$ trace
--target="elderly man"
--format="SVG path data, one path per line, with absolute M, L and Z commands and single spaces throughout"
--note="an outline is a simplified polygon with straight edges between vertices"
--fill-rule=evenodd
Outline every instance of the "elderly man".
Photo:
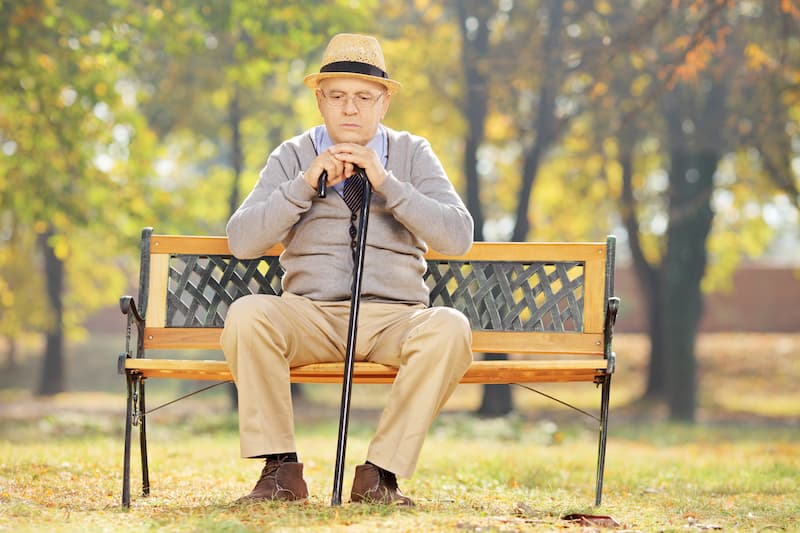
M 274 243 L 282 242 L 283 295 L 251 295 L 238 299 L 229 309 L 222 337 L 222 347 L 238 388 L 241 454 L 248 458 L 264 458 L 267 463 L 247 500 L 298 500 L 309 496 L 301 464 L 297 457 L 289 379 L 291 366 L 345 360 L 358 208 L 351 200 L 361 198 L 353 168 L 363 168 L 373 189 L 362 282 L 362 293 L 355 358 L 397 367 L 397 376 L 367 453 L 366 462 L 356 468 L 350 501 L 414 505 L 398 488 L 397 477 L 412 476 L 427 430 L 471 363 L 471 329 L 465 316 L 450 308 L 428 308 L 429 295 L 423 276 L 426 266 L 423 256 L 429 247 L 446 254 L 461 254 L 470 249 L 474 223 L 427 140 L 409 133 L 395 131 L 381 124 L 400 85 L 388 76 L 379 42 L 371 36 L 338 34 L 329 42 L 320 71 L 305 77 L 305 84 L 314 90 L 323 124 L 282 143 L 269 157 L 253 190 L 227 223 L 227 234 L 232 252 L 239 258 L 257 258 Z M 321 199 L 317 193 L 319 178 L 325 171 L 330 192 Z

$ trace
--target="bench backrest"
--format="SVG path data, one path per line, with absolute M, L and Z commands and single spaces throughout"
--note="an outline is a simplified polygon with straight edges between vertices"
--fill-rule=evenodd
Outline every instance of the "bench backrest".
M 469 318 L 473 331 L 473 351 L 530 354 L 567 354 L 604 355 L 603 328 L 607 299 L 613 295 L 614 237 L 610 235 L 606 242 L 572 243 L 532 243 L 476 242 L 464 256 L 446 256 L 433 252 L 426 254 L 428 266 L 424 279 L 431 289 L 430 304 L 457 308 Z M 257 293 L 280 294 L 282 270 L 279 263 L 280 245 L 274 246 L 259 259 L 239 260 L 231 254 L 225 237 L 155 235 L 149 227 L 142 232 L 139 308 L 146 318 L 144 345 L 145 349 L 219 349 L 219 338 L 229 304 L 243 295 Z

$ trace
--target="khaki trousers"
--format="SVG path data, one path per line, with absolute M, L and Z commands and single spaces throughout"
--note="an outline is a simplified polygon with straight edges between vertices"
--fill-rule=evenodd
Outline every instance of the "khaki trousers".
M 236 300 L 229 309 L 221 339 L 223 350 L 238 389 L 240 440 L 242 457 L 254 457 L 296 451 L 289 371 L 290 367 L 319 362 L 341 362 L 345 358 L 350 302 L 319 302 L 286 292 L 281 297 L 266 295 L 249 295 Z M 355 357 L 357 361 L 369 361 L 397 367 L 398 372 L 368 451 L 367 460 L 402 477 L 410 477 L 413 473 L 429 426 L 452 393 L 472 361 L 470 325 L 465 316 L 452 308 L 362 301 L 360 306 Z

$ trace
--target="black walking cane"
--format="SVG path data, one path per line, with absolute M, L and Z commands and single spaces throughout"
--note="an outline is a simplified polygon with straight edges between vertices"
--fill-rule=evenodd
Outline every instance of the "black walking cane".
M 361 284 L 371 193 L 371 186 L 364 170 L 359 167 L 355 167 L 357 177 L 364 182 L 359 225 L 356 237 L 357 241 L 355 259 L 354 263 L 350 313 L 342 392 L 336 461 L 335 466 L 333 491 L 331 505 L 336 506 L 341 505 L 347 433 L 348 429 L 357 331 L 357 325 L 360 302 Z M 324 171 L 319 180 L 318 197 L 325 197 L 327 175 Z

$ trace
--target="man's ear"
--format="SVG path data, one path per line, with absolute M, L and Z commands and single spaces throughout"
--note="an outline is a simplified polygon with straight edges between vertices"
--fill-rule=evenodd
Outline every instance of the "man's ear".
M 322 91 L 318 88 L 316 89 L 315 90 L 315 95 L 318 109 L 321 113 L 321 108 L 323 104 L 322 100 L 323 98 L 321 92 Z
M 387 91 L 383 99 L 382 105 L 382 109 L 381 120 L 383 120 L 388 111 L 390 104 L 392 95 L 391 93 Z

